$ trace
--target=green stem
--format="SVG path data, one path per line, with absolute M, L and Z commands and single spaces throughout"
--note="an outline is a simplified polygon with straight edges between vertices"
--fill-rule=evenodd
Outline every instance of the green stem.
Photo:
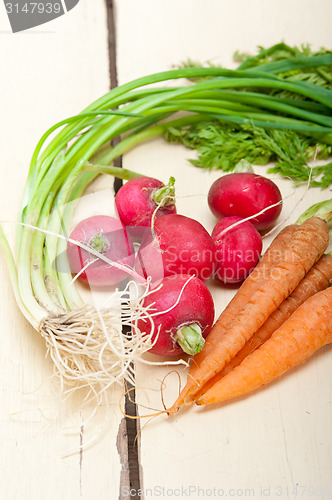
M 319 125 L 314 122 L 306 121 L 279 115 L 272 115 L 265 112 L 258 108 L 249 108 L 238 111 L 235 107 L 229 106 L 225 108 L 220 106 L 222 103 L 211 101 L 210 105 L 200 104 L 197 102 L 188 100 L 186 101 L 181 101 L 163 106 L 158 109 L 164 113 L 176 112 L 179 107 L 183 111 L 198 113 L 205 113 L 216 118 L 230 117 L 229 120 L 236 119 L 240 122 L 251 120 L 253 122 L 260 122 L 262 127 L 269 128 L 289 128 L 301 131 L 309 131 L 325 133 L 332 133 L 332 121 L 327 117 L 323 117 L 321 121 L 326 122 L 326 126 Z M 303 117 L 309 113 L 303 113 Z
M 243 159 L 237 163 L 237 164 L 233 170 L 234 173 L 250 172 L 254 173 L 254 168 L 253 170 L 252 166 L 247 160 Z
M 110 165 L 97 164 L 93 163 L 87 162 L 84 167 L 84 171 L 88 171 L 93 172 L 96 174 L 104 174 L 113 175 L 113 176 L 123 180 L 127 180 L 142 176 L 143 175 L 123 168 Z
M 67 242 L 61 238 L 60 238 L 57 243 L 55 263 L 56 262 L 57 277 L 59 285 L 70 311 L 84 304 L 83 301 L 76 287 L 72 282 L 72 276 L 67 254 Z M 71 222 L 74 211 L 81 196 L 88 185 L 96 178 L 98 174 L 91 172 L 86 172 L 79 178 L 72 189 L 63 213 L 61 228 L 61 234 L 68 235 L 70 231 Z
M 153 190 L 151 197 L 155 203 L 161 207 L 169 206 L 175 204 L 175 179 L 174 177 L 170 177 L 168 184 L 162 187 L 157 189 L 157 188 Z
M 81 165 L 77 165 L 63 184 L 57 195 L 53 208 L 53 212 L 48 225 L 47 229 L 51 234 L 46 234 L 45 247 L 47 250 L 47 260 L 49 265 L 45 267 L 45 272 L 53 277 L 55 289 L 59 288 L 63 291 L 62 287 L 59 286 L 58 275 L 54 270 L 56 266 L 58 254 L 58 248 L 59 238 L 53 234 L 60 234 L 66 236 L 69 234 L 67 233 L 68 227 L 64 227 L 64 216 L 73 186 L 74 186 L 81 174 Z M 52 265 L 53 271 L 50 268 Z
M 182 327 L 178 329 L 174 337 L 174 341 L 178 343 L 184 352 L 190 355 L 194 355 L 200 352 L 204 345 L 204 340 L 201 329 L 198 324 L 187 325 Z
M 324 54 L 326 55 L 306 56 L 300 56 L 267 63 L 262 64 L 250 69 L 253 71 L 256 69 L 260 71 L 269 72 L 276 74 L 285 73 L 296 70 L 307 68 L 314 68 L 320 66 L 327 66 L 332 65 L 332 54 Z
M 54 269 L 49 261 L 48 247 L 44 245 L 46 240 L 45 233 L 37 230 L 33 233 L 31 256 L 31 264 L 30 268 L 32 288 L 35 295 L 43 306 L 48 310 L 57 314 L 66 310 L 66 306 L 60 288 L 56 286 L 56 278 Z M 60 186 L 58 181 L 50 193 L 43 206 L 38 223 L 38 227 L 42 229 L 47 229 L 49 218 L 53 218 L 55 214 L 51 214 L 51 208 L 57 192 Z
M 296 223 L 299 224 L 303 223 L 306 220 L 311 217 L 318 217 L 324 220 L 329 224 L 332 220 L 332 199 L 325 201 L 316 203 L 307 209 L 298 219 Z
M 27 247 L 27 252 L 25 255 L 23 251 L 19 252 L 17 265 L 18 273 L 18 282 L 21 298 L 26 308 L 37 321 L 38 325 L 51 311 L 40 305 L 36 299 L 32 288 L 30 266 L 30 254 L 34 230 L 26 227 L 22 235 L 22 247 Z M 32 218 L 28 218 L 27 224 L 31 220 L 32 226 L 36 226 Z

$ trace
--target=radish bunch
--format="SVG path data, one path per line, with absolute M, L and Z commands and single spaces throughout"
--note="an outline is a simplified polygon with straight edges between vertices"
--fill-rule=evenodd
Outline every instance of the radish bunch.
M 135 257 L 133 244 L 128 234 L 128 230 L 132 227 L 147 227 L 151 225 L 152 217 L 158 218 L 163 215 L 176 212 L 174 197 L 175 193 L 174 186 L 175 181 L 172 177 L 166 187 L 160 180 L 141 176 L 130 180 L 120 188 L 115 198 L 115 205 L 119 218 L 99 215 L 88 218 L 80 222 L 71 232 L 67 248 L 68 259 L 72 271 L 82 282 L 91 286 L 104 287 L 118 284 L 127 278 L 128 274 L 134 277 L 139 276 L 134 272 Z
M 128 181 L 118 192 L 115 198 L 115 207 L 120 220 L 106 216 L 97 216 L 86 219 L 76 226 L 70 236 L 67 249 L 68 258 L 72 270 L 81 281 L 92 286 L 108 286 L 118 284 L 129 275 L 143 279 L 149 278 L 151 289 L 144 297 L 142 307 L 148 311 L 148 316 L 136 322 L 133 331 L 141 335 L 152 336 L 152 353 L 167 356 L 173 356 L 185 353 L 193 355 L 202 349 L 205 338 L 212 326 L 214 317 L 214 306 L 212 296 L 203 281 L 209 279 L 213 275 L 215 259 L 215 247 L 211 236 L 200 223 L 190 218 L 177 214 L 174 199 L 174 181 L 172 177 L 166 186 L 158 180 L 148 177 L 138 177 Z M 135 260 L 132 242 L 128 235 L 141 238 L 140 247 Z
M 211 234 L 216 247 L 216 277 L 225 284 L 241 283 L 249 274 L 258 262 L 262 248 L 262 239 L 259 232 L 267 229 L 273 225 L 280 214 L 282 207 L 282 199 L 280 191 L 274 182 L 251 171 L 237 172 L 223 176 L 213 183 L 208 194 L 208 203 L 212 212 L 219 220 Z

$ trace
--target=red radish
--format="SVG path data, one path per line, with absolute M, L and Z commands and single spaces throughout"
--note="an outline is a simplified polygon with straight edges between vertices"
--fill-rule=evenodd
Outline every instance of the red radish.
M 187 275 L 176 275 L 164 278 L 159 286 L 144 298 L 143 306 L 148 309 L 153 321 L 153 325 L 149 319 L 140 319 L 137 323 L 138 332 L 150 334 L 154 325 L 154 332 L 151 339 L 155 342 L 149 352 L 164 356 L 174 356 L 185 353 L 192 355 L 199 353 L 204 344 L 204 340 L 213 325 L 214 317 L 214 304 L 211 294 L 205 284 L 197 278 Z
M 244 218 L 249 217 L 276 203 L 281 202 L 250 221 L 259 230 L 263 230 L 269 228 L 277 219 L 282 209 L 282 197 L 278 187 L 269 179 L 251 172 L 240 172 L 226 175 L 216 180 L 212 185 L 208 194 L 208 204 L 213 214 L 218 218 L 230 216 L 238 216 Z
M 143 241 L 137 256 L 135 267 L 138 273 L 145 277 L 151 276 L 153 283 L 165 276 L 170 276 L 176 274 L 186 274 L 193 275 L 204 281 L 208 280 L 212 276 L 215 263 L 215 249 L 213 241 L 211 237 L 204 227 L 197 221 L 185 216 L 176 214 L 173 214 L 157 218 L 154 225 L 154 234 L 150 233 Z
M 175 191 L 174 185 L 175 180 L 172 176 L 166 186 L 160 181 L 149 177 L 142 176 L 131 179 L 122 186 L 117 193 L 115 199 L 115 204 L 118 215 L 124 226 L 151 226 L 151 218 L 159 204 L 160 206 L 155 215 L 157 217 L 168 214 L 176 213 L 175 200 L 174 201 Z
M 218 222 L 213 230 L 212 235 L 213 240 L 216 246 L 216 277 L 225 284 L 238 283 L 245 279 L 258 262 L 262 249 L 262 239 L 256 228 L 248 221 L 243 222 L 228 231 L 224 231 L 232 225 L 243 220 L 241 217 L 232 216 L 223 218 Z
M 132 267 L 134 264 L 134 249 L 132 244 L 128 237 L 126 230 L 118 219 L 108 216 L 102 215 L 88 218 L 80 222 L 70 234 L 70 239 L 77 241 L 89 247 L 103 255 L 112 261 Z M 85 266 L 87 266 L 85 270 L 79 275 L 79 280 L 92 286 L 111 286 L 119 283 L 129 275 L 126 272 L 115 267 L 98 258 L 84 249 L 69 241 L 67 247 L 67 253 L 72 272 L 76 274 L 80 273 Z

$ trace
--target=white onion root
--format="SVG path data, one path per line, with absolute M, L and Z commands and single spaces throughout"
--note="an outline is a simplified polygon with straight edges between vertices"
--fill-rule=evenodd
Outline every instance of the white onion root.
M 133 319 L 138 315 L 150 316 L 147 311 L 143 312 L 138 308 L 132 312 L 128 303 L 121 303 L 121 309 L 101 308 L 87 304 L 73 311 L 53 317 L 49 317 L 43 320 L 39 329 L 46 342 L 48 353 L 54 362 L 55 374 L 60 378 L 62 387 L 68 386 L 89 387 L 96 393 L 107 389 L 115 383 L 122 382 L 124 378 L 133 383 L 134 377 L 132 362 L 152 347 L 151 335 L 137 335 L 130 333 L 123 333 L 123 326 L 131 327 Z
M 135 386 L 135 362 L 160 365 L 189 364 L 184 360 L 152 362 L 144 359 L 143 354 L 150 350 L 158 338 L 158 332 L 155 332 L 153 317 L 156 313 L 152 303 L 147 307 L 143 306 L 145 297 L 151 293 L 148 286 L 142 295 L 132 299 L 128 299 L 128 287 L 122 291 L 116 291 L 110 298 L 114 306 L 107 305 L 99 306 L 87 304 L 70 312 L 48 317 L 42 320 L 39 330 L 46 343 L 47 351 L 54 363 L 54 373 L 60 379 L 62 391 L 68 392 L 68 386 L 74 390 L 84 388 L 88 388 L 100 402 L 100 396 L 115 383 L 122 384 L 125 379 Z M 149 333 L 141 332 L 136 327 L 138 319 L 148 320 L 151 324 L 151 329 Z M 190 277 L 183 287 L 176 302 L 165 313 L 174 308 L 179 301 L 184 288 L 191 278 Z

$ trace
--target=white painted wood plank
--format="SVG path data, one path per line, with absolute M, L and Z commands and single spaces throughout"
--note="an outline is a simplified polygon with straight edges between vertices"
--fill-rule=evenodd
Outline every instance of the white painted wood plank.
M 147 498 L 160 495 L 198 498 L 213 496 L 297 498 L 301 495 L 329 499 L 332 493 L 331 470 L 332 462 L 331 437 L 331 350 L 327 346 L 307 363 L 268 387 L 246 398 L 212 409 L 192 409 L 179 413 L 173 420 L 161 415 L 143 427 L 141 438 L 142 448 L 143 486 Z M 290 44 L 312 43 L 315 48 L 332 45 L 330 22 L 332 15 L 332 4 L 327 1 L 298 0 L 273 2 L 260 0 L 227 2 L 218 0 L 170 0 L 166 1 L 142 0 L 122 0 L 116 2 L 117 10 L 118 78 L 120 83 L 148 74 L 165 70 L 188 58 L 232 66 L 232 54 L 236 50 L 253 52 L 257 45 L 269 46 L 282 40 Z M 178 212 L 198 219 L 210 230 L 215 222 L 208 210 L 205 196 L 210 185 L 220 174 L 197 171 L 185 161 L 194 154 L 180 146 L 165 144 L 160 138 L 137 148 L 125 156 L 124 167 L 165 180 L 172 174 L 177 178 Z M 161 380 L 171 369 L 138 365 L 138 402 L 159 410 L 162 406 L 160 396 Z M 330 198 L 330 191 L 311 190 L 300 204 L 304 189 L 300 188 L 285 202 L 284 215 L 294 211 L 290 221 L 295 221 L 298 215 L 316 201 Z M 218 312 L 222 311 L 234 292 L 215 284 L 210 284 Z M 176 375 L 172 375 L 166 381 L 165 399 L 168 406 L 173 402 L 178 392 Z M 292 184 L 279 178 L 278 182 L 284 196 L 293 192 Z M 266 173 L 265 167 L 257 167 L 257 173 Z M 141 408 L 142 415 L 152 412 Z M 185 375 L 180 367 L 180 372 L 184 381 Z
M 1 284 L 0 415 L 0 498 L 5 499 L 109 499 L 118 497 L 121 467 L 116 443 L 119 424 L 122 417 L 117 405 L 122 391 L 117 387 L 112 393 L 108 419 L 104 428 L 105 408 L 91 421 L 87 421 L 92 408 L 81 409 L 80 398 L 60 404 L 59 387 L 52 378 L 52 362 L 46 358 L 44 342 L 22 317 L 14 301 L 4 260 L 0 256 Z M 42 134 L 56 122 L 79 112 L 91 102 L 109 90 L 106 7 L 104 0 L 81 0 L 74 10 L 50 23 L 26 32 L 11 34 L 3 5 L 0 9 L 0 103 L 1 164 L 0 219 L 6 221 L 4 227 L 12 242 L 15 229 L 15 222 L 32 152 Z M 100 438 L 80 455 L 79 446 L 100 433 Z M 72 456 L 62 458 L 71 450 L 76 451 Z

